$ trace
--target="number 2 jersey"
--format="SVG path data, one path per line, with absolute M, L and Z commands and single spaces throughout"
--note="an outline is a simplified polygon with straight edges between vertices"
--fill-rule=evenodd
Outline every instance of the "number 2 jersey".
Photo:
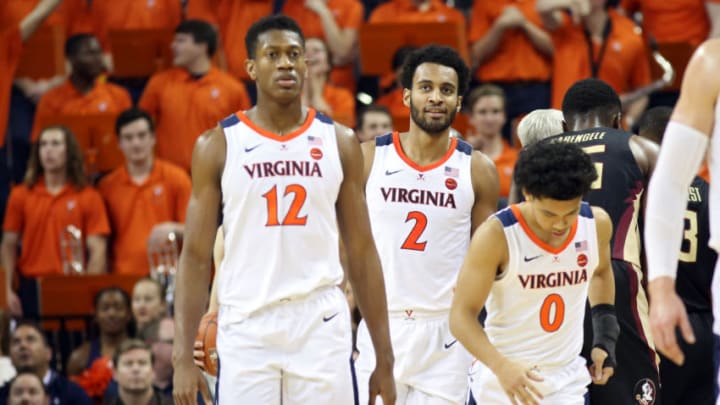
M 240 111 L 221 122 L 227 146 L 224 169 L 221 180 L 225 255 L 221 265 L 218 283 L 218 297 L 220 305 L 229 309 L 225 311 L 220 322 L 241 319 L 266 306 L 289 298 L 302 297 L 321 287 L 338 285 L 343 280 L 343 271 L 340 264 L 338 234 L 335 206 L 343 176 L 334 123 L 327 117 L 309 108 L 304 124 L 292 133 L 280 136 L 258 127 Z
M 381 260 L 388 300 L 389 311 L 448 311 L 451 305 L 453 291 L 459 270 L 469 245 L 471 233 L 471 213 L 475 198 L 471 178 L 471 165 L 472 147 L 461 140 L 451 138 L 449 148 L 443 158 L 428 166 L 420 167 L 407 157 L 400 143 L 399 134 L 395 132 L 376 138 L 374 159 L 366 186 L 366 195 L 373 237 Z
M 595 221 L 591 207 L 583 202 L 578 216 L 563 246 L 554 248 L 541 241 L 532 231 L 522 216 L 518 205 L 513 205 L 495 214 L 496 218 L 502 223 L 508 248 L 508 261 L 504 270 L 494 282 L 485 305 L 487 316 L 485 323 L 485 330 L 491 342 L 502 355 L 530 366 L 538 366 L 544 369 L 562 368 L 570 365 L 580 354 L 583 342 L 583 326 L 589 282 L 599 261 L 597 234 Z

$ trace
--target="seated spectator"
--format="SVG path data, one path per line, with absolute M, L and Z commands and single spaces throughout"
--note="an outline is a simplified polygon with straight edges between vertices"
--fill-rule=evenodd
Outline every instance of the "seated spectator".
M 44 333 L 38 324 L 28 321 L 20 321 L 11 336 L 10 353 L 12 362 L 19 374 L 32 373 L 42 380 L 52 405 L 91 405 L 92 401 L 81 387 L 50 368 L 50 363 L 52 352 Z M 8 404 L 9 395 L 12 384 L 7 384 L 0 389 L 0 405 Z
M 118 384 L 118 394 L 107 396 L 103 401 L 103 405 L 150 405 L 173 404 L 172 398 L 164 395 L 157 389 L 153 387 L 154 374 L 153 365 L 154 361 L 152 349 L 145 343 L 136 339 L 129 339 L 121 344 L 113 358 L 114 372 L 114 377 Z
M 466 136 L 466 140 L 473 145 L 473 148 L 482 152 L 494 161 L 498 171 L 500 188 L 500 197 L 508 197 L 512 179 L 512 175 L 518 151 L 510 145 L 502 136 L 502 129 L 506 121 L 506 101 L 504 93 L 500 87 L 493 85 L 482 85 L 472 90 L 465 100 L 466 104 L 470 110 L 470 118 L 471 130 Z
M 111 359 L 120 344 L 132 335 L 132 317 L 130 299 L 129 295 L 123 290 L 117 287 L 109 287 L 102 290 L 94 298 L 95 314 L 95 322 L 97 326 L 96 336 L 89 342 L 85 342 L 71 353 L 67 366 L 67 373 L 93 398 L 101 400 L 112 378 L 112 370 Z
M 327 115 L 334 120 L 351 128 L 355 126 L 355 97 L 346 89 L 335 86 L 329 83 L 329 76 L 331 68 L 329 51 L 325 42 L 317 38 L 308 38 L 305 43 L 307 64 L 307 75 L 304 82 L 302 97 L 304 105 L 311 107 Z
M 392 116 L 385 106 L 373 104 L 363 108 L 359 116 L 356 130 L 356 134 L 361 143 L 362 142 L 375 139 L 378 136 L 391 132 L 393 130 L 392 125 Z
M 405 104 L 403 96 L 403 87 L 401 83 L 402 67 L 408 54 L 418 48 L 414 46 L 403 46 L 396 51 L 393 56 L 392 69 L 394 73 L 392 85 L 387 93 L 382 96 L 377 100 L 377 104 L 383 106 L 387 107 L 394 122 L 404 123 L 410 120 L 410 108 Z
M 172 349 L 175 335 L 175 328 L 174 319 L 170 317 L 165 317 L 159 321 L 156 339 L 152 343 L 152 350 L 155 359 L 153 368 L 155 376 L 153 384 L 155 388 L 159 390 L 164 394 L 168 396 L 172 396 L 173 380 Z
M 112 260 L 111 272 L 118 274 L 132 274 L 146 276 L 150 273 L 148 254 L 148 246 L 155 248 L 163 247 L 172 233 L 182 238 L 186 210 L 191 190 L 191 183 L 188 174 L 181 168 L 163 160 L 155 158 L 153 152 L 156 140 L 152 118 L 146 112 L 136 109 L 129 109 L 120 114 L 116 122 L 116 128 L 119 146 L 125 158 L 125 165 L 116 169 L 101 180 L 98 188 L 105 201 L 113 231 Z
M 177 26 L 172 46 L 175 67 L 156 74 L 149 81 L 138 104 L 140 108 L 146 111 L 154 118 L 157 125 L 157 156 L 178 165 L 189 172 L 193 147 L 197 138 L 228 115 L 250 107 L 250 101 L 244 85 L 228 74 L 211 65 L 211 61 L 217 47 L 217 33 L 209 23 L 198 20 L 187 20 Z
M 137 338 L 149 343 L 157 337 L 159 320 L 167 313 L 167 304 L 163 286 L 156 280 L 148 277 L 140 280 L 134 285 L 132 296 L 132 310 L 137 332 Z
M 124 110 L 131 107 L 132 103 L 129 93 L 123 87 L 107 82 L 103 75 L 106 69 L 102 55 L 102 49 L 96 37 L 90 34 L 76 34 L 67 39 L 65 46 L 65 55 L 71 66 L 71 74 L 65 83 L 45 93 L 38 104 L 33 127 L 32 142 L 37 141 L 40 130 L 45 126 L 58 123 L 51 120 L 55 117 L 66 114 L 79 115 L 102 114 L 110 114 L 115 115 Z
M 10 317 L 8 311 L 3 308 L 0 312 L 0 387 L 4 385 L 16 375 L 16 371 L 9 356 L 10 332 Z
M 103 202 L 99 193 L 88 185 L 83 166 L 81 151 L 71 131 L 63 127 L 49 127 L 41 131 L 38 144 L 34 145 L 24 183 L 14 187 L 10 195 L 3 228 L 2 248 L 0 255 L 7 277 L 8 300 L 12 314 L 21 314 L 18 297 L 10 289 L 14 269 L 18 268 L 22 277 L 20 281 L 20 295 L 24 297 L 23 304 L 32 308 L 37 305 L 37 291 L 31 279 L 40 276 L 55 274 L 64 274 L 66 270 L 87 269 L 87 273 L 98 274 L 105 272 L 107 239 L 110 230 Z M 60 244 L 67 241 L 73 247 L 63 249 Z M 18 262 L 17 251 L 22 240 L 22 251 Z M 87 255 L 87 266 L 82 262 Z M 69 232 L 72 237 L 62 237 Z
M 27 371 L 19 374 L 9 383 L 9 388 L 8 405 L 50 405 L 50 398 L 48 394 L 41 378 L 35 374 Z

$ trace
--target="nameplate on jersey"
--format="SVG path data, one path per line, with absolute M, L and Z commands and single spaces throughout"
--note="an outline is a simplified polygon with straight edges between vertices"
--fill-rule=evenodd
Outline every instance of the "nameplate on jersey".
M 385 202 L 415 204 L 457 209 L 455 199 L 452 193 L 448 193 L 441 191 L 435 191 L 420 189 L 409 189 L 398 187 L 380 187 L 383 197 Z

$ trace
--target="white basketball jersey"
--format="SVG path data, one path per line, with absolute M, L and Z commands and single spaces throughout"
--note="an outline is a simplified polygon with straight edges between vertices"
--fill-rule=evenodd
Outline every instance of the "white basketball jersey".
M 223 199 L 224 257 L 221 266 L 218 285 L 219 304 L 229 308 L 229 318 L 242 318 L 263 307 L 288 298 L 303 296 L 321 287 L 337 285 L 343 280 L 343 273 L 339 259 L 338 233 L 335 206 L 343 176 L 334 123 L 327 117 L 309 108 L 305 123 L 297 130 L 285 136 L 280 136 L 259 128 L 240 112 L 221 121 L 227 145 L 226 159 L 221 181 Z
M 373 236 L 381 260 L 390 311 L 402 311 L 417 310 L 430 311 L 449 310 L 457 275 L 469 245 L 471 228 L 471 213 L 474 202 L 474 192 L 471 180 L 471 164 L 472 146 L 453 137 L 447 153 L 440 161 L 422 168 L 410 160 L 402 150 L 398 132 L 377 137 L 373 164 L 366 187 L 366 194 Z
M 500 353 L 523 364 L 549 369 L 566 367 L 580 355 L 583 341 L 583 325 L 589 281 L 599 261 L 596 226 L 591 207 L 583 202 L 577 220 L 571 229 L 565 244 L 557 249 L 544 243 L 534 235 L 523 218 L 516 204 L 495 214 L 496 218 L 502 222 L 509 252 L 509 259 L 505 271 L 494 283 L 486 303 L 487 316 L 485 330 L 490 340 Z

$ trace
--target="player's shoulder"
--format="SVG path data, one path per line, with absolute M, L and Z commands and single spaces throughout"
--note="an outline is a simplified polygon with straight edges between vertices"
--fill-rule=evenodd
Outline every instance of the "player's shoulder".
M 598 206 L 588 206 L 593 217 L 595 221 L 596 226 L 598 230 L 598 234 L 606 236 L 608 240 L 612 233 L 613 227 L 612 219 L 606 211 L 602 208 Z

